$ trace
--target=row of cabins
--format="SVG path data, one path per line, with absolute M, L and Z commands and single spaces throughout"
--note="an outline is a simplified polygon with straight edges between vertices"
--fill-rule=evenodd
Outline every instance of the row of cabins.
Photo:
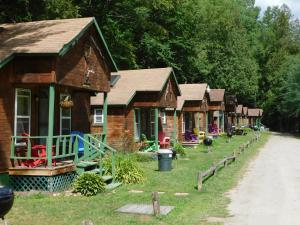
M 85 166 L 92 160 L 101 157 L 108 152 L 114 155 L 114 149 L 127 151 L 140 148 L 141 138 L 146 138 L 153 141 L 157 150 L 162 139 L 169 136 L 172 141 L 195 141 L 190 138 L 203 132 L 217 134 L 224 132 L 225 126 L 229 124 L 228 118 L 231 118 L 231 123 L 247 125 L 254 125 L 263 113 L 258 109 L 249 109 L 245 112 L 226 111 L 225 89 L 210 89 L 207 84 L 178 84 L 172 68 L 166 68 L 120 71 L 117 67 L 109 50 L 95 18 L 80 18 L 78 19 L 54 20 L 0 25 L 0 185 L 8 176 L 12 186 L 17 190 L 44 189 L 52 191 L 63 189 L 71 182 L 77 168 Z

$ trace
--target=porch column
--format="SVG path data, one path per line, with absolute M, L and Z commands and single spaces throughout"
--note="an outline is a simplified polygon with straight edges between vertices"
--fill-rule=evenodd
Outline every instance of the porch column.
M 200 112 L 197 112 L 197 128 L 200 133 L 201 122 L 200 121 Z
M 156 108 L 154 109 L 155 113 L 155 130 L 154 128 L 155 133 L 154 131 L 155 137 L 155 143 L 157 151 L 159 149 L 158 138 L 158 115 L 159 111 L 158 113 L 158 108 Z
M 218 134 L 221 133 L 219 132 L 221 127 L 220 126 L 220 111 L 219 109 L 218 114 L 217 124 L 218 130 Z
M 206 118 L 206 135 L 208 135 L 208 111 L 205 112 Z
M 223 110 L 222 115 L 222 132 L 224 132 L 225 126 L 225 114 Z
M 177 112 L 175 107 L 174 112 L 174 122 L 173 137 L 173 143 L 176 143 L 177 137 Z
M 54 113 L 55 95 L 55 86 L 54 84 L 50 84 L 49 89 L 49 102 L 48 121 L 48 127 L 47 146 L 46 148 L 47 156 L 48 167 L 52 167 L 52 151 L 53 139 L 54 121 Z
M 104 136 L 103 141 L 106 145 L 107 135 L 107 119 L 108 103 L 108 97 L 107 92 L 104 92 L 103 99 L 103 132 Z

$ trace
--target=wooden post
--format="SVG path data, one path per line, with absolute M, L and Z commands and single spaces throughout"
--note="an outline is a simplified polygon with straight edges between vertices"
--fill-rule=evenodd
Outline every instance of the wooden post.
M 47 159 L 47 163 L 48 167 L 52 167 L 52 149 L 53 139 L 54 121 L 54 114 L 55 96 L 55 86 L 54 84 L 50 84 L 49 89 L 49 102 L 48 121 L 48 129 L 47 144 L 46 149 Z
M 236 151 L 233 152 L 233 158 L 234 156 L 233 161 L 237 160 L 236 159 Z
M 152 196 L 153 212 L 155 216 L 160 215 L 160 210 L 159 197 L 158 192 L 154 192 L 153 191 Z
M 157 151 L 159 149 L 158 138 L 158 108 L 156 108 L 154 109 L 155 113 L 155 130 L 154 135 L 155 133 L 155 143 Z
M 107 133 L 107 121 L 108 105 L 108 97 L 107 92 L 104 92 L 103 99 L 103 132 L 104 136 L 103 141 L 106 145 Z
M 203 180 L 202 173 L 200 172 L 198 172 L 198 179 L 197 188 L 198 192 L 201 192 L 202 188 L 202 184 Z
M 177 112 L 175 107 L 174 109 L 174 126 L 173 130 L 174 128 L 173 133 L 173 143 L 175 144 L 177 141 Z
M 217 172 L 217 166 L 216 166 L 213 163 L 212 166 L 215 169 L 213 170 L 213 175 L 215 176 Z M 215 168 L 214 167 L 215 167 Z

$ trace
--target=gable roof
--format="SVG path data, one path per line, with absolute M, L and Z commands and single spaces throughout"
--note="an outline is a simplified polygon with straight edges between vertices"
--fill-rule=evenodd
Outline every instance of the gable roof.
M 224 99 L 225 89 L 211 89 L 209 93 L 210 101 L 211 102 L 220 102 L 224 101 Z
M 116 84 L 112 87 L 110 92 L 108 94 L 108 105 L 128 105 L 131 101 L 137 92 L 161 92 L 171 75 L 175 80 L 176 84 L 178 93 L 176 94 L 180 95 L 181 93 L 179 87 L 178 87 L 176 78 L 172 68 L 169 67 L 167 68 L 142 69 L 136 70 L 126 70 L 120 71 L 116 73 L 112 73 L 112 75 L 119 75 L 120 77 Z M 91 97 L 91 105 L 103 105 L 103 93 L 98 93 L 97 96 Z
M 236 109 L 236 113 L 238 114 L 242 114 L 243 110 L 243 105 L 238 105 Z
M 261 109 L 257 108 L 251 109 L 249 107 L 248 112 L 248 116 L 251 117 L 258 117 L 262 116 L 262 112 Z
M 39 54 L 43 55 L 56 54 L 63 55 L 67 53 L 70 48 L 81 38 L 84 33 L 90 26 L 95 25 L 105 49 L 115 71 L 119 71 L 114 61 L 95 18 L 90 17 L 88 18 L 65 19 L 57 20 L 48 20 L 40 21 L 9 24 L 0 24 L 0 68 L 13 59 L 15 55 Z
M 206 90 L 208 85 L 205 83 L 201 83 L 203 84 L 180 84 L 179 87 L 182 93 L 182 95 L 178 97 L 177 102 L 177 110 L 181 110 L 186 100 L 187 101 L 202 101 L 205 95 Z

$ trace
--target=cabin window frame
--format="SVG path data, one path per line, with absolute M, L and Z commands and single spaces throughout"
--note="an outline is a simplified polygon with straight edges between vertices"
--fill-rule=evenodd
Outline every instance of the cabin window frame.
M 141 136 L 141 109 L 137 108 L 135 108 L 134 111 L 134 139 L 137 141 L 139 141 Z
M 151 109 L 150 112 L 150 135 L 151 139 L 153 137 L 155 137 L 155 109 Z
M 94 108 L 94 110 L 93 121 L 94 125 L 103 125 L 104 123 L 104 115 L 103 108 Z M 98 112 L 101 111 L 101 113 L 99 114 L 97 114 L 97 110 Z M 101 118 L 100 121 L 97 121 L 97 117 L 98 119 Z
M 27 134 L 30 135 L 31 133 L 31 104 L 32 106 L 31 99 L 31 90 L 29 89 L 20 88 L 16 88 L 15 91 L 15 107 L 14 124 L 14 136 L 18 136 L 17 133 L 18 118 L 19 119 L 28 119 L 28 130 Z M 18 115 L 18 100 L 20 97 L 24 98 L 28 98 L 28 115 Z M 26 92 L 30 95 L 25 95 L 17 94 L 20 92 Z
M 60 129 L 60 135 L 67 135 L 71 134 L 72 128 L 72 109 L 70 108 L 64 108 L 60 107 L 60 126 L 59 131 Z M 67 134 L 63 134 L 63 132 L 61 132 L 65 129 L 62 129 L 63 121 L 64 120 L 69 120 L 69 133 Z M 60 101 L 61 101 L 66 97 L 71 97 L 71 95 L 69 94 L 60 94 Z M 69 116 L 64 116 L 63 114 L 63 110 L 70 110 L 70 112 Z
M 166 111 L 165 110 L 161 110 L 160 115 L 162 124 L 165 124 L 163 125 L 167 124 L 167 120 Z

